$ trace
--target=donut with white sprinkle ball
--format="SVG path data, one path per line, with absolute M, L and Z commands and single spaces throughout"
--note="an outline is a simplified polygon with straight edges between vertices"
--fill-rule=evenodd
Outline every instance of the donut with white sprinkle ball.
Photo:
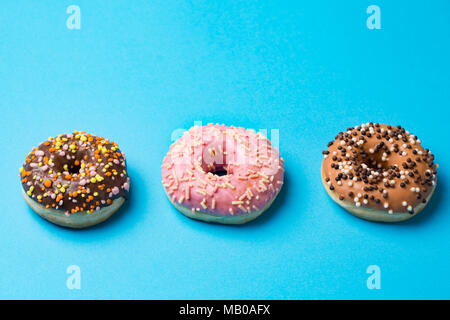
M 113 213 L 119 209 L 128 197 L 130 182 L 127 172 L 125 157 L 116 143 L 104 138 L 78 131 L 68 134 L 61 134 L 56 137 L 51 137 L 36 147 L 27 155 L 19 174 L 22 185 L 23 195 L 28 205 L 42 217 L 58 225 L 74 228 L 83 228 L 97 224 L 109 218 Z
M 211 222 L 226 224 L 241 224 L 256 218 L 268 209 L 282 188 L 284 177 L 284 164 L 279 152 L 262 133 L 239 127 L 209 124 L 205 126 L 195 126 L 186 131 L 183 136 L 173 143 L 163 161 L 162 168 L 162 182 L 165 191 L 170 201 L 180 212 L 191 218 Z
M 323 152 L 324 158 L 322 163 L 321 174 L 324 187 L 333 200 L 357 217 L 372 221 L 393 222 L 406 220 L 418 214 L 426 205 L 430 199 L 436 187 L 438 165 L 434 163 L 434 155 L 427 149 L 423 148 L 418 137 L 410 133 L 400 126 L 393 126 L 369 122 L 339 133 L 334 140 L 328 143 L 328 149 Z

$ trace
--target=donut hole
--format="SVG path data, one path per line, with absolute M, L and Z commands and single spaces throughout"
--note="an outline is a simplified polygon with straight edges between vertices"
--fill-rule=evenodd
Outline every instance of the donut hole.
M 221 168 L 216 170 L 210 171 L 210 172 L 215 175 L 218 176 L 224 176 L 228 174 L 228 171 L 223 168 Z
M 228 168 L 226 165 L 215 163 L 212 165 L 211 165 L 207 168 L 206 168 L 205 172 L 210 173 L 216 176 L 220 177 L 225 176 L 231 174 L 231 168 Z
M 222 163 L 227 161 L 224 161 L 220 158 L 215 158 L 217 159 L 208 159 L 209 163 L 203 159 L 202 168 L 203 169 L 205 173 L 210 173 L 212 174 L 220 177 L 225 176 L 231 174 L 231 168 L 228 168 L 227 163 Z
M 389 169 L 389 161 L 384 160 L 383 157 L 383 153 L 385 153 L 385 149 L 376 149 L 371 152 L 369 151 L 371 150 L 363 150 L 360 154 L 358 158 L 359 158 L 359 164 L 363 163 L 370 169 L 376 171 L 380 170 L 385 171 L 383 170 Z
M 379 152 L 379 153 L 372 157 L 370 157 L 370 160 L 368 164 L 369 168 L 371 168 L 375 170 L 384 170 L 382 171 L 388 170 L 391 166 L 391 161 L 384 159 L 386 160 L 383 160 L 382 155 L 383 152 Z
M 205 173 L 210 173 L 220 177 L 228 175 L 230 173 L 227 167 L 227 160 L 223 153 L 216 152 L 209 148 L 204 149 L 207 150 L 212 150 L 209 152 L 204 152 L 202 159 L 202 163 L 201 166 Z
M 55 167 L 54 166 L 55 171 L 62 172 L 66 172 L 71 175 L 78 175 L 80 172 L 81 167 L 81 163 L 79 160 L 75 159 L 69 159 L 62 157 L 54 159 Z
M 387 168 L 388 167 L 386 163 L 381 161 L 376 161 L 379 159 L 375 159 L 371 158 L 364 162 L 367 166 L 369 169 L 376 170 L 383 170 Z
M 68 170 L 69 174 L 73 175 L 75 174 L 79 174 L 81 167 L 80 163 L 75 164 L 75 161 L 71 162 L 73 163 L 67 163 Z

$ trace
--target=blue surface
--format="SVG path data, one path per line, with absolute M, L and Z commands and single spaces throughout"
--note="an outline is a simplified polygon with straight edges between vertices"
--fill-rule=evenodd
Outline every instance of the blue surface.
M 450 254 L 449 173 L 450 30 L 448 1 L 226 1 L 76 1 L 2 1 L 0 8 L 0 101 L 2 135 L 0 140 L 2 181 L 0 188 L 0 298 L 149 298 L 153 299 L 204 298 L 310 299 L 345 298 L 380 299 L 407 298 L 450 298 Z M 191 127 L 195 121 L 216 122 L 256 129 L 280 129 L 280 150 L 286 161 L 286 183 L 274 206 L 259 219 L 244 226 L 213 225 L 191 220 L 178 213 L 165 198 L 159 169 L 175 129 Z M 321 152 L 338 131 L 368 121 L 403 125 L 422 139 L 424 146 L 431 149 L 440 165 L 438 188 L 430 204 L 419 216 L 407 222 L 392 225 L 360 221 L 336 205 L 322 188 L 320 176 Z M 23 201 L 17 174 L 26 154 L 43 139 L 77 129 L 114 139 L 127 155 L 133 195 L 125 208 L 104 224 L 78 232 L 57 227 L 36 216 Z M 75 2 L 82 10 L 81 30 L 66 29 L 66 7 Z M 380 5 L 382 30 L 368 30 L 366 8 L 372 4 Z M 81 267 L 81 290 L 68 290 L 66 269 L 70 264 Z M 366 285 L 368 265 L 378 265 L 381 270 L 381 290 L 369 290 Z

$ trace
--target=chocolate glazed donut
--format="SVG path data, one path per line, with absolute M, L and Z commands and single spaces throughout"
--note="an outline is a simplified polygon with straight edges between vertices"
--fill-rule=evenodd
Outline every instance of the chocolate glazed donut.
M 82 228 L 94 225 L 108 219 L 124 202 L 128 196 L 130 180 L 127 174 L 125 156 L 119 149 L 117 144 L 106 139 L 75 130 L 74 134 L 60 134 L 55 139 L 51 137 L 29 153 L 20 170 L 20 177 L 23 189 L 23 195 L 28 205 L 42 217 L 58 225 L 75 228 Z
M 438 165 L 434 163 L 434 157 L 429 150 L 422 147 L 417 136 L 410 133 L 400 126 L 395 127 L 390 125 L 376 124 L 370 122 L 339 133 L 328 145 L 328 149 L 323 151 L 324 157 L 321 171 L 323 183 L 328 193 L 334 201 L 358 217 L 369 220 L 376 221 L 392 222 L 406 220 L 417 214 L 426 206 L 436 187 Z

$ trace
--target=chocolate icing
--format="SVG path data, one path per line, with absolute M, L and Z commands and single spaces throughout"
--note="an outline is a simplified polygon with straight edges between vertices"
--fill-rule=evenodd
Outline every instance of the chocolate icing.
M 28 155 L 20 170 L 20 177 L 24 191 L 34 200 L 45 207 L 64 211 L 68 214 L 79 212 L 91 213 L 109 205 L 117 198 L 122 197 L 128 198 L 130 180 L 127 174 L 125 156 L 119 149 L 117 144 L 106 139 L 75 130 L 72 134 L 60 134 L 55 139 L 51 137 L 33 149 Z
M 424 149 L 420 144 L 420 140 L 400 126 L 395 127 L 388 125 L 368 123 L 354 128 L 349 128 L 344 132 L 340 132 L 328 145 L 328 149 L 323 151 L 324 157 L 322 169 L 327 184 L 331 191 L 336 193 L 340 200 L 349 202 L 354 205 L 385 210 L 390 213 L 399 212 L 408 212 L 413 214 L 416 206 L 425 201 L 436 181 L 436 171 L 438 166 L 434 162 L 434 157 L 428 149 Z

